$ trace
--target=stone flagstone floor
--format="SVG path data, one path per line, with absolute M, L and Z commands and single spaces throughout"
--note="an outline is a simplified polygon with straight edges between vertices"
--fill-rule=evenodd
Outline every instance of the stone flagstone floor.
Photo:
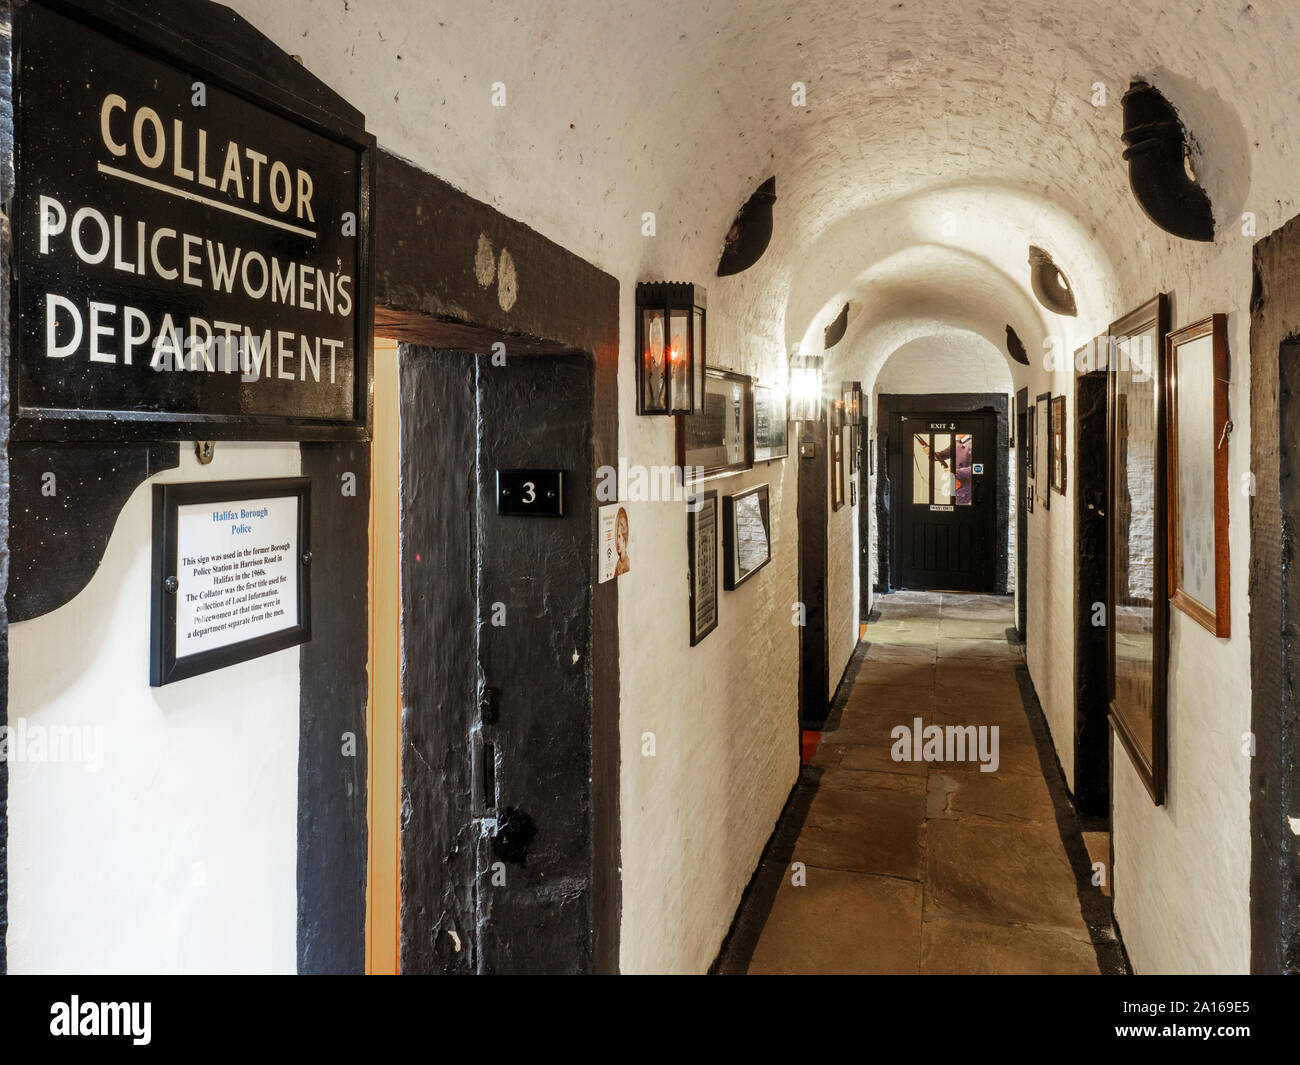
M 812 762 L 822 773 L 792 855 L 806 867 L 806 886 L 795 887 L 787 867 L 750 961 L 749 973 L 1097 973 L 1099 962 L 1081 911 L 1076 876 L 1068 858 L 1015 674 L 1022 650 L 1006 641 L 1014 610 L 1008 597 L 901 592 L 878 599 L 879 617 L 866 627 L 867 650 L 835 731 L 823 733 Z M 927 725 L 998 726 L 1000 763 L 996 772 L 981 773 L 978 762 L 896 762 L 891 756 L 891 729 L 918 719 Z

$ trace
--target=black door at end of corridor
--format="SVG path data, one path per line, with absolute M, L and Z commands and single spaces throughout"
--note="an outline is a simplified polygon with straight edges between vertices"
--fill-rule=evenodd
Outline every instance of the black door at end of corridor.
M 895 459 L 900 491 L 890 514 L 892 553 L 897 562 L 897 587 L 912 590 L 994 591 L 997 568 L 997 494 L 1000 481 L 995 467 L 996 417 L 991 413 L 894 413 L 890 439 L 902 445 Z

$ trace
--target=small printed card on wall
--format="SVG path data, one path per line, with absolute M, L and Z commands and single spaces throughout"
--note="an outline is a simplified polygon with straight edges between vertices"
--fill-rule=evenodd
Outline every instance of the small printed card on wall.
M 311 640 L 309 580 L 310 550 L 310 477 L 155 485 L 153 493 L 153 535 L 150 686 L 161 686 Z
M 626 506 L 621 503 L 612 503 L 598 509 L 599 532 L 599 560 L 598 583 L 605 583 L 630 571 L 629 543 L 630 539 L 630 526 Z

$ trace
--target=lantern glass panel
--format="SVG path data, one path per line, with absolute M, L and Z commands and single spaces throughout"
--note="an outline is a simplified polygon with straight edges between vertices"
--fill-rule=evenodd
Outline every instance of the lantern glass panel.
M 671 411 L 689 413 L 691 409 L 690 352 L 691 337 L 689 311 L 674 309 L 670 311 L 669 323 L 667 363 L 670 379 L 669 402 Z
M 691 352 L 691 364 L 693 396 L 693 409 L 698 412 L 704 409 L 704 374 L 706 362 L 704 346 L 704 310 L 695 307 L 693 314 L 693 336 Z
M 641 382 L 642 410 L 649 412 L 667 411 L 667 380 L 665 368 L 666 345 L 665 328 L 665 313 L 663 309 L 645 307 L 642 311 L 643 321 L 643 347 L 641 365 Z

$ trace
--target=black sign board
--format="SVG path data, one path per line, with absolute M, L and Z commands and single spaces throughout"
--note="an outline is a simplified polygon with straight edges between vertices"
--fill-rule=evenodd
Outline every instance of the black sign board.
M 15 438 L 32 440 L 235 439 L 359 439 L 368 432 L 371 331 L 369 186 L 373 138 L 324 110 L 217 57 L 221 41 L 197 45 L 116 25 L 109 6 L 27 1 L 15 4 L 14 60 L 16 195 L 13 217 L 16 269 L 13 323 Z
M 159 686 L 310 641 L 310 477 L 154 485 L 150 684 Z
M 552 469 L 498 469 L 497 474 L 497 510 L 498 514 L 525 516 L 562 517 L 564 512 L 563 506 L 564 484 L 563 471 Z

